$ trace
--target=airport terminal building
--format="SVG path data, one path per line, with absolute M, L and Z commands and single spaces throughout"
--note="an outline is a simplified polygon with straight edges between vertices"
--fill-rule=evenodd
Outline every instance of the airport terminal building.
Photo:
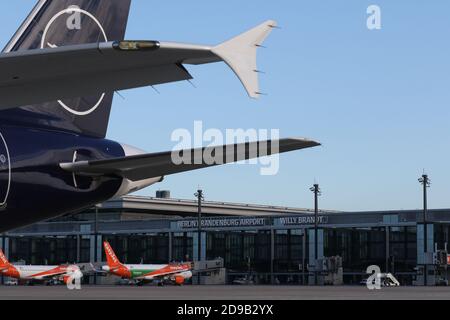
M 366 271 L 369 266 L 376 265 L 384 272 L 393 274 L 404 285 L 423 285 L 425 281 L 431 286 L 447 279 L 447 246 L 450 230 L 450 209 L 428 211 L 426 231 L 422 211 L 364 212 L 321 211 L 318 216 L 317 261 L 315 235 L 315 215 L 313 211 L 304 209 L 212 202 L 204 202 L 202 206 L 201 244 L 199 249 L 198 233 L 197 202 L 167 198 L 153 198 L 129 196 L 108 202 L 85 212 L 34 225 L 2 235 L 0 245 L 12 262 L 21 261 L 26 264 L 51 264 L 100 262 L 105 260 L 101 242 L 108 240 L 123 263 L 167 263 L 171 261 L 198 261 L 198 252 L 203 260 L 222 259 L 226 270 L 226 283 L 232 283 L 238 279 L 250 279 L 257 284 L 290 284 L 294 285 L 323 284 L 340 284 L 333 277 L 339 278 L 346 284 L 357 284 L 368 277 Z M 425 243 L 429 249 L 427 254 L 424 249 Z

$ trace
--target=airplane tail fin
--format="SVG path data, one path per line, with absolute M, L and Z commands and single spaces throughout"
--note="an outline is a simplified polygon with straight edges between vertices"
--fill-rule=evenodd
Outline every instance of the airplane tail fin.
M 40 0 L 2 52 L 9 52 L 45 48 L 59 47 L 69 45 L 124 40 L 131 0 Z M 0 112 L 0 120 L 10 123 L 61 130 L 94 137 L 104 138 L 106 135 L 114 93 L 106 92 L 95 96 L 66 99 L 43 104 L 29 106 Z
M 11 264 L 10 263 L 6 257 L 1 249 L 0 250 L 0 269 L 5 268 L 3 267 L 7 267 Z
M 213 48 L 212 52 L 221 58 L 235 73 L 239 77 L 247 92 L 251 98 L 258 98 L 260 95 L 257 62 L 257 49 L 262 46 L 265 40 L 270 34 L 273 28 L 277 26 L 276 21 L 268 20 L 262 24 L 232 39 Z
M 119 267 L 122 265 L 118 258 L 117 257 L 109 242 L 104 241 L 104 248 L 107 260 L 107 262 L 108 266 L 112 269 Z

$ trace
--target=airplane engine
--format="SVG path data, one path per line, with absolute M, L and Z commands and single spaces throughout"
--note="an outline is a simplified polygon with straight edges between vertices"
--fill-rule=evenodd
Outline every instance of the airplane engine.
M 69 284 L 70 280 L 70 276 L 64 276 L 63 279 L 64 284 L 67 284 L 65 285 Z
M 132 181 L 128 179 L 123 179 L 120 189 L 118 190 L 116 194 L 113 198 L 119 198 L 128 194 L 136 192 L 152 185 L 162 182 L 164 179 L 164 177 L 156 177 L 154 178 L 147 179 L 136 181 Z M 146 152 L 135 147 L 125 144 L 121 144 L 125 156 L 133 156 L 144 155 Z
M 188 271 L 181 274 L 181 276 L 186 280 L 191 279 L 193 275 L 191 271 Z
M 178 285 L 183 285 L 185 281 L 185 278 L 182 276 L 176 276 L 175 279 L 175 283 Z
M 186 281 L 187 280 L 191 279 L 193 275 L 191 271 L 187 271 L 182 273 L 181 273 L 175 276 L 174 282 L 178 285 L 183 285 Z

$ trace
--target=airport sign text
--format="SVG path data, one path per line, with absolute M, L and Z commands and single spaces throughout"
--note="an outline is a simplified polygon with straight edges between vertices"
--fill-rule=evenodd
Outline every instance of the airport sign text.
M 202 228 L 227 228 L 250 227 L 262 227 L 268 225 L 268 220 L 265 218 L 237 218 L 235 219 L 210 219 L 202 220 L 201 225 Z M 198 229 L 198 220 L 188 220 L 186 221 L 178 221 L 177 225 L 179 229 Z
M 279 220 L 281 225 L 285 226 L 296 225 L 313 225 L 317 222 L 315 216 L 300 216 L 298 217 L 290 217 L 280 218 Z M 327 224 L 328 222 L 328 217 L 326 216 L 319 216 L 318 219 L 318 224 Z

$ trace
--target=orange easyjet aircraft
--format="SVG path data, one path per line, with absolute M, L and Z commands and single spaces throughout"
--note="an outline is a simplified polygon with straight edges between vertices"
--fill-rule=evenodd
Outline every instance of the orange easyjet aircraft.
M 79 267 L 75 265 L 46 266 L 24 266 L 14 265 L 9 262 L 1 249 L 0 252 L 0 274 L 12 278 L 24 281 L 36 281 L 41 282 L 53 280 L 57 280 L 66 283 L 71 279 L 81 279 L 83 275 Z
M 102 270 L 125 279 L 135 280 L 139 285 L 143 285 L 145 282 L 162 281 L 168 280 L 178 285 L 182 285 L 192 277 L 192 264 L 179 264 L 157 265 L 134 265 L 122 264 L 119 260 L 108 242 L 104 242 L 104 248 L 107 260 L 107 266 L 103 266 Z

